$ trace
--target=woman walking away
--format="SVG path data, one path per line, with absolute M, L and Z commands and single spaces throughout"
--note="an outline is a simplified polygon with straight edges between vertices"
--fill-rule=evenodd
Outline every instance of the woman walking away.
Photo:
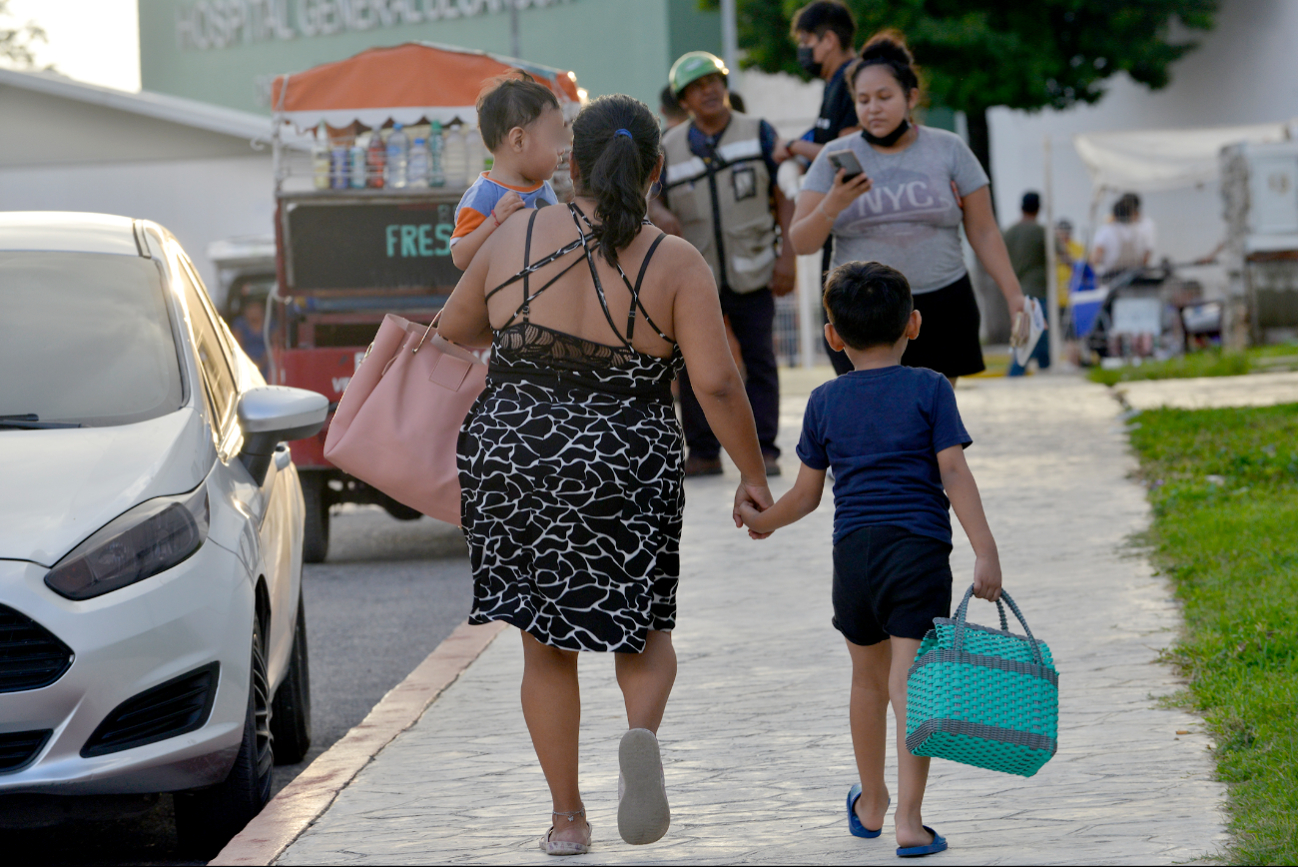
M 521 629 L 524 654 L 522 709 L 553 800 L 552 827 L 541 840 L 542 851 L 555 855 L 586 853 L 592 837 L 578 783 L 578 651 L 612 651 L 630 725 L 620 747 L 619 832 L 629 844 L 660 840 L 670 821 L 656 734 L 677 672 L 671 634 L 675 621 L 683 504 L 682 433 L 675 416 L 669 384 L 686 362 L 709 424 L 742 473 L 733 516 L 744 502 L 761 509 L 772 503 L 750 406 L 726 340 L 716 286 L 704 258 L 686 241 L 666 236 L 645 222 L 647 193 L 663 168 L 658 125 L 649 107 L 623 94 L 596 99 L 576 117 L 570 167 L 577 194 L 573 204 L 513 214 L 485 243 L 449 299 L 437 330 L 448 340 L 471 345 L 493 344 L 487 387 L 465 421 L 459 444 L 462 515 L 475 581 L 472 623 L 502 620 Z
M 846 75 L 863 131 L 827 143 L 814 160 L 798 198 L 790 235 L 797 254 L 815 253 L 832 233 L 834 269 L 851 261 L 876 261 L 901 271 L 911 284 L 915 307 L 924 319 L 923 335 L 908 346 L 902 365 L 934 369 L 951 380 L 985 370 L 979 336 L 980 315 L 962 253 L 958 227 L 963 224 L 971 246 L 1006 298 L 1012 322 L 1024 308 L 1024 298 L 993 214 L 988 177 L 967 145 L 953 133 L 911 123 L 910 115 L 920 99 L 919 79 L 902 36 L 890 30 L 871 37 Z M 865 171 L 854 176 L 834 166 L 830 158 L 849 150 Z

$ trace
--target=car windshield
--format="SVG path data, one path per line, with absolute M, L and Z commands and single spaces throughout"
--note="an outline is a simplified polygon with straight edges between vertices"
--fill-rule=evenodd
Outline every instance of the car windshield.
M 0 416 L 36 415 L 40 422 L 65 422 L 96 426 L 126 424 L 154 418 L 181 408 L 183 394 L 181 372 L 159 271 L 153 261 L 130 256 L 88 253 L 0 251 Z

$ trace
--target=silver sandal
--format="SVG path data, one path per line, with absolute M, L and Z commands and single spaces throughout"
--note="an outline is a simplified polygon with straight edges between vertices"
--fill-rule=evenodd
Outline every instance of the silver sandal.
M 590 823 L 586 822 L 587 828 L 584 842 L 562 841 L 551 840 L 551 836 L 555 829 L 554 824 L 539 841 L 539 847 L 545 854 L 555 856 L 565 856 L 587 854 L 590 849 L 592 830 Z M 566 818 L 569 823 L 575 822 L 578 816 L 584 817 L 586 811 L 582 810 L 562 812 L 554 811 L 553 816 Z

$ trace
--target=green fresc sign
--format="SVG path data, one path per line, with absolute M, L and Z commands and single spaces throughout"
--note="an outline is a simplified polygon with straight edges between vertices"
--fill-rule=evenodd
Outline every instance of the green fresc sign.
M 389 258 L 424 258 L 450 255 L 450 239 L 454 229 L 453 225 L 445 223 L 391 224 L 386 227 L 386 253 Z
M 293 202 L 285 211 L 285 237 L 291 257 L 290 291 L 326 290 L 425 289 L 434 294 L 447 294 L 458 282 L 462 272 L 454 266 L 450 254 L 450 242 L 454 227 L 454 204 L 435 201 L 387 201 L 368 199 L 351 202 Z

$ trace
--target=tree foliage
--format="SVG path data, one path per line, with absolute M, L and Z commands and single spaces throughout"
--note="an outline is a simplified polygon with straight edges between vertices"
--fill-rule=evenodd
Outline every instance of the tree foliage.
M 1163 88 L 1170 80 L 1169 66 L 1196 47 L 1191 33 L 1213 28 L 1218 0 L 899 0 L 845 0 L 858 21 L 858 42 L 886 26 L 903 31 L 922 71 L 930 101 L 974 115 L 996 105 L 1029 110 L 1047 107 L 1062 109 L 1078 103 L 1095 103 L 1104 96 L 1106 79 L 1120 71 L 1153 89 Z M 807 0 L 737 0 L 739 46 L 747 52 L 743 65 L 769 72 L 783 71 L 806 77 L 796 63 L 794 45 L 789 37 L 790 17 Z
M 8 24 L 13 14 L 8 10 L 9 0 L 0 0 L 0 64 L 21 69 L 36 69 L 37 65 L 33 46 L 37 43 L 48 42 L 45 31 L 34 22 L 30 21 L 22 24 Z M 46 66 L 45 70 L 52 70 L 54 66 Z

